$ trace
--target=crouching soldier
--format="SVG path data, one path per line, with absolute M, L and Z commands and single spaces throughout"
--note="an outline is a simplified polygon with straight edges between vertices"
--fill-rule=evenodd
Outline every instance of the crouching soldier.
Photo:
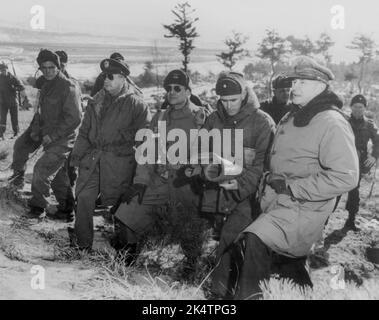
M 104 86 L 94 97 L 87 107 L 71 157 L 71 166 L 80 167 L 75 192 L 77 200 L 73 244 L 83 250 L 91 249 L 93 242 L 93 215 L 96 205 L 96 201 L 99 195 L 102 205 L 111 206 L 115 205 L 120 196 L 125 193 L 132 181 L 135 169 L 134 140 L 136 132 L 140 129 L 146 127 L 150 120 L 150 113 L 147 106 L 140 97 L 133 93 L 126 79 L 130 72 L 128 67 L 124 62 L 111 59 L 104 59 L 100 64 L 105 79 Z
M 22 189 L 24 185 L 24 177 L 27 164 L 31 153 L 35 151 L 40 145 L 40 138 L 38 133 L 39 129 L 39 124 L 40 106 L 38 102 L 38 105 L 35 109 L 35 114 L 28 129 L 17 139 L 14 145 L 12 168 L 13 172 L 12 176 L 8 179 L 9 183 L 18 188 Z M 70 77 L 66 69 L 68 57 L 65 51 L 56 51 L 55 54 L 57 54 L 59 58 L 59 68 L 61 73 L 76 84 L 80 93 L 80 87 L 78 82 L 74 78 Z M 37 95 L 37 101 L 39 101 L 41 90 L 44 84 L 48 82 L 47 78 L 43 75 L 42 75 L 36 79 L 35 88 L 38 90 Z M 70 155 L 66 164 L 71 187 L 73 187 L 75 183 L 77 175 L 76 174 L 75 168 L 68 166 Z M 66 219 L 68 215 L 64 212 L 58 210 L 54 215 L 49 217 Z M 69 193 L 72 205 L 70 207 L 72 211 L 74 201 L 72 189 Z
M 129 252 L 127 263 L 131 263 L 137 252 L 137 245 L 143 236 L 148 234 L 158 218 L 162 216 L 167 210 L 177 207 L 178 203 L 177 189 L 172 185 L 176 176 L 176 172 L 180 167 L 180 163 L 171 163 L 168 158 L 164 165 L 161 158 L 161 163 L 138 165 L 134 182 L 123 195 L 121 204 L 115 214 L 115 237 L 112 244 L 116 250 Z M 187 74 L 181 70 L 172 70 L 164 80 L 164 87 L 167 93 L 168 106 L 166 110 L 161 110 L 156 113 L 149 127 L 156 136 L 165 134 L 157 130 L 162 126 L 166 126 L 165 130 L 168 134 L 172 130 L 178 129 L 186 135 L 186 142 L 190 140 L 190 130 L 200 128 L 204 123 L 206 116 L 205 108 L 195 105 L 190 101 L 191 91 L 190 80 Z M 164 148 L 163 155 L 173 143 L 164 145 L 158 144 L 158 148 Z M 193 252 L 185 252 L 187 258 L 194 259 L 198 258 Z M 188 237 L 196 238 L 198 230 L 194 230 Z M 189 143 L 184 147 L 189 150 Z
M 38 121 L 31 125 L 16 142 L 15 150 L 16 154 L 30 154 L 42 145 L 45 151 L 35 164 L 31 189 L 33 197 L 29 200 L 30 212 L 31 217 L 40 217 L 44 215 L 50 193 L 50 186 L 58 202 L 58 211 L 62 211 L 69 220 L 73 213 L 74 199 L 65 164 L 72 148 L 76 137 L 76 130 L 79 126 L 81 121 L 80 102 L 80 93 L 77 86 L 59 71 L 60 64 L 58 55 L 51 51 L 45 49 L 40 51 L 37 61 L 46 81 L 40 92 Z M 18 159 L 13 159 L 12 169 L 22 171 L 25 164 L 23 160 L 19 164 Z M 19 153 L 18 148 L 24 149 Z
M 279 260 L 278 254 L 286 264 L 279 265 L 276 273 L 283 277 L 290 278 L 297 284 L 304 286 L 313 286 L 305 267 L 305 261 L 313 243 L 320 238 L 326 221 L 333 210 L 337 196 L 349 191 L 357 186 L 359 175 L 359 165 L 354 143 L 354 135 L 348 122 L 339 111 L 340 99 L 330 90 L 328 82 L 334 78 L 330 70 L 307 57 L 301 57 L 296 63 L 293 75 L 289 75 L 294 79 L 292 90 L 293 102 L 300 107 L 283 118 L 277 129 L 270 155 L 270 170 L 264 181 L 264 189 L 262 193 L 261 206 L 263 213 L 249 226 L 243 232 L 239 243 L 244 253 L 244 260 L 241 266 L 235 299 L 259 298 L 260 294 L 259 281 L 269 278 L 274 266 L 273 262 Z
M 356 95 L 351 102 L 351 106 L 352 112 L 349 121 L 352 127 L 355 137 L 356 148 L 358 153 L 360 168 L 360 179 L 362 174 L 367 174 L 377 161 L 379 157 L 379 137 L 376 126 L 373 120 L 367 119 L 364 115 L 365 108 L 367 108 L 367 101 L 363 95 Z M 345 228 L 355 231 L 359 231 L 355 224 L 355 217 L 359 210 L 359 204 L 360 200 L 359 193 L 359 183 L 358 186 L 349 192 L 346 204 L 346 209 L 349 214 L 348 218 L 345 224 Z M 368 149 L 367 147 L 370 139 L 373 145 L 371 154 L 368 153 Z

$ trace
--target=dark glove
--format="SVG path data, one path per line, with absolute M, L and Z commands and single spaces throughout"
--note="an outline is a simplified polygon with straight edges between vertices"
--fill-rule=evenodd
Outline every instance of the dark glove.
M 134 197 L 138 196 L 138 203 L 141 204 L 142 204 L 143 197 L 145 193 L 147 186 L 143 184 L 136 183 L 131 186 L 128 186 L 127 190 L 125 192 L 121 197 L 121 202 L 126 202 L 128 205 Z
M 291 190 L 287 186 L 285 182 L 285 180 L 277 179 L 269 181 L 269 184 L 275 191 L 278 194 L 284 194 L 288 195 L 292 197 L 293 196 Z

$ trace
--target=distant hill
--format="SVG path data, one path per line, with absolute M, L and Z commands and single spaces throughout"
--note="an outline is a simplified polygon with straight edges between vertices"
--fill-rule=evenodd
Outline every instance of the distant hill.
M 86 33 L 73 33 L 75 32 L 64 33 L 52 32 L 48 31 L 19 28 L 4 26 L 0 26 L 0 42 L 17 43 L 67 43 L 71 44 L 75 43 L 82 44 L 100 44 L 143 45 L 151 45 L 152 41 L 141 40 L 141 39 L 135 37 L 119 36 L 99 36 Z M 163 39 L 161 46 L 166 44 L 171 47 L 172 43 Z

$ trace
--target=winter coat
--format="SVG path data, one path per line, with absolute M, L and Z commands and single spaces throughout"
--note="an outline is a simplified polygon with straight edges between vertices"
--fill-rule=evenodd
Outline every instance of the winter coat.
M 134 150 L 135 142 L 135 135 L 138 130 L 146 127 L 150 121 L 150 112 L 147 106 L 142 99 L 134 94 L 125 87 L 117 97 L 113 97 L 103 89 L 96 94 L 93 101 L 87 106 L 82 124 L 79 130 L 79 134 L 71 156 L 71 164 L 74 166 L 79 166 L 79 175 L 76 188 L 77 195 L 84 188 L 90 176 L 99 162 L 100 168 L 100 189 L 107 188 L 108 195 L 113 191 L 118 195 L 125 188 L 127 184 L 125 180 L 127 176 L 132 176 L 129 171 L 131 167 L 135 168 Z
M 196 105 L 190 101 L 182 108 L 177 110 L 170 106 L 168 106 L 166 110 L 160 109 L 154 116 L 150 124 L 150 128 L 154 133 L 158 133 L 158 121 L 166 121 L 166 131 L 167 135 L 172 129 L 182 129 L 186 133 L 187 141 L 187 148 L 188 160 L 190 153 L 190 129 L 198 129 L 203 126 L 205 120 L 207 115 L 207 110 L 201 106 Z M 137 166 L 136 176 L 133 183 L 139 183 L 147 185 L 151 184 L 151 183 L 159 185 L 162 181 L 162 175 L 168 170 L 176 170 L 179 166 L 172 166 L 166 161 L 167 165 L 145 164 Z M 156 145 L 156 149 L 162 147 L 167 149 L 175 142 L 167 142 L 166 146 L 162 146 Z
M 275 96 L 272 100 L 268 100 L 261 103 L 260 109 L 265 112 L 269 114 L 272 117 L 276 124 L 280 123 L 279 122 L 285 115 L 286 114 L 291 111 L 292 104 L 279 104 L 276 99 L 276 97 Z
M 8 71 L 6 75 L 4 75 L 0 74 L 0 103 L 1 101 L 4 105 L 7 104 L 12 104 L 17 103 L 16 100 L 16 93 L 24 90 L 24 87 L 22 83 L 14 76 L 10 73 Z
M 372 156 L 379 159 L 379 136 L 376 125 L 372 120 L 365 117 L 361 119 L 356 119 L 351 116 L 349 120 L 355 136 L 355 142 L 358 153 L 360 160 L 361 168 L 364 162 L 367 158 L 368 154 L 367 146 L 370 138 L 373 144 L 372 152 Z
M 76 137 L 76 130 L 79 126 L 81 121 L 80 90 L 76 84 L 59 72 L 57 76 L 52 80 L 46 82 L 40 91 L 39 100 L 39 109 L 38 126 L 40 137 L 47 135 L 53 140 L 52 145 L 62 144 L 72 147 Z
M 247 88 L 247 95 L 238 114 L 231 116 L 227 114 L 221 102 L 217 102 L 216 111 L 210 115 L 204 126 L 206 130 L 218 129 L 222 131 L 224 129 L 231 129 L 232 133 L 237 129 L 243 129 L 243 144 L 244 158 L 243 169 L 240 175 L 236 179 L 238 186 L 238 191 L 206 190 L 202 196 L 201 210 L 207 212 L 215 212 L 229 214 L 242 202 L 255 194 L 261 177 L 263 172 L 265 160 L 275 131 L 275 124 L 271 117 L 259 109 L 259 103 L 255 94 L 250 88 Z M 235 150 L 234 139 L 234 134 L 233 134 L 231 150 Z
M 292 197 L 285 194 L 277 194 L 270 186 L 266 185 L 262 193 L 261 206 L 263 213 L 244 231 L 254 233 L 269 247 L 278 253 L 292 257 L 298 257 L 306 255 L 314 242 L 320 238 L 326 221 L 334 208 L 336 197 L 351 190 L 357 186 L 359 173 L 358 158 L 354 142 L 354 135 L 348 122 L 340 112 L 335 108 L 339 100 L 337 96 L 331 92 L 325 91 L 296 113 L 289 113 L 279 124 L 270 155 L 270 174 L 284 178 L 292 193 Z

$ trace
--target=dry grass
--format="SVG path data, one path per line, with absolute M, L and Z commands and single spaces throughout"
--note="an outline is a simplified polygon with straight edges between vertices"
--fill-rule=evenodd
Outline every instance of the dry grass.
M 345 289 L 336 290 L 332 289 L 329 283 L 321 281 L 315 283 L 313 289 L 308 288 L 304 290 L 287 279 L 279 279 L 271 278 L 270 280 L 263 283 L 261 285 L 264 300 L 379 300 L 379 279 L 373 279 L 365 280 L 361 286 L 357 286 L 354 282 L 347 282 Z
M 0 251 L 2 251 L 5 257 L 6 257 L 11 260 L 16 261 L 25 262 L 29 262 L 28 259 L 26 259 L 20 250 L 13 244 L 11 244 L 6 241 L 4 237 L 0 237 Z

